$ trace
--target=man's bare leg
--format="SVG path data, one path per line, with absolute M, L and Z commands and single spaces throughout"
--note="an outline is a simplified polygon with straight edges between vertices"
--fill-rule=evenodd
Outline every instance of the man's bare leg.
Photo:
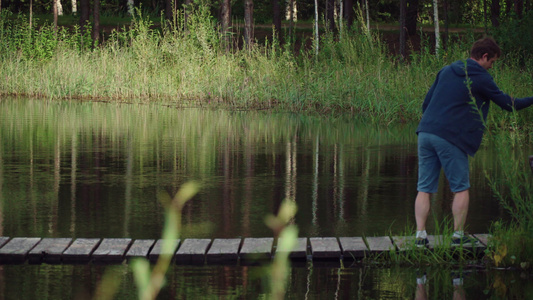
M 422 192 L 418 192 L 415 202 L 415 215 L 417 227 L 417 231 L 422 231 L 426 229 L 426 223 L 430 208 L 430 202 L 431 194 L 429 193 Z
M 468 211 L 469 203 L 469 190 L 459 192 L 455 193 L 455 194 L 452 206 L 452 211 L 454 219 L 454 231 L 459 231 L 463 232 L 465 224 Z

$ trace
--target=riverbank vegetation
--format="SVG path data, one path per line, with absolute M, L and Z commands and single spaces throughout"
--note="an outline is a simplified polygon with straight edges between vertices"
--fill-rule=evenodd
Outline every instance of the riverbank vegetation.
M 78 26 L 62 27 L 56 32 L 51 24 L 31 28 L 26 19 L 3 13 L 0 29 L 0 69 L 3 79 L 0 83 L 1 94 L 64 99 L 83 99 L 113 101 L 156 101 L 178 103 L 193 101 L 200 105 L 223 106 L 251 109 L 278 108 L 294 111 L 328 114 L 350 113 L 357 116 L 387 123 L 415 121 L 420 117 L 420 105 L 426 92 L 439 69 L 450 62 L 467 57 L 470 43 L 478 37 L 474 33 L 456 37 L 442 56 L 434 56 L 428 40 L 420 53 L 413 53 L 408 63 L 402 63 L 388 52 L 377 33 L 368 30 L 363 23 L 350 29 L 343 28 L 340 35 L 328 31 L 321 35 L 318 55 L 314 48 L 305 46 L 316 42 L 311 38 L 296 45 L 289 42 L 281 44 L 275 39 L 249 49 L 228 48 L 225 36 L 221 35 L 216 23 L 205 8 L 188 15 L 187 22 L 180 13 L 172 24 L 156 29 L 147 17 L 137 15 L 129 28 L 112 32 L 97 46 L 93 45 L 88 27 L 81 31 Z M 527 96 L 531 89 L 531 66 L 522 64 L 517 58 L 505 56 L 493 73 L 501 88 L 518 97 Z M 504 114 L 495 113 L 491 125 L 508 126 L 509 118 Z M 528 112 L 517 117 L 519 124 L 525 125 L 532 114 Z

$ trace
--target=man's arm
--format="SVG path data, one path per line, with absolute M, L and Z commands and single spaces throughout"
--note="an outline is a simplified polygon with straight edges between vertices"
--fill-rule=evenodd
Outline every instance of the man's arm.
M 492 100 L 496 104 L 503 109 L 507 111 L 513 111 L 513 107 L 516 110 L 520 110 L 528 107 L 533 105 L 533 97 L 518 98 L 514 98 L 502 92 L 498 87 L 493 80 L 489 80 L 485 85 L 484 92 L 484 96 L 488 99 Z

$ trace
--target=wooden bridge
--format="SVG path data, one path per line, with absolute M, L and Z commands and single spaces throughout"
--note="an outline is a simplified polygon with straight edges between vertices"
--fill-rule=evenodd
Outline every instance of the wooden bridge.
M 119 238 L 70 238 L 0 237 L 0 264 L 21 264 L 27 262 L 31 264 L 47 263 L 52 264 L 81 264 L 85 263 L 118 264 L 133 258 L 143 257 L 155 262 L 162 253 L 162 246 L 163 240 Z M 171 253 L 176 264 L 189 265 L 220 264 L 252 264 L 270 261 L 278 252 L 274 238 L 265 238 L 197 239 L 173 240 L 173 249 Z M 321 237 L 299 238 L 297 245 L 289 254 L 289 258 L 296 262 L 314 261 L 312 263 L 340 263 L 340 259 L 356 261 L 374 255 L 391 251 L 409 251 L 414 249 L 413 237 L 398 236 L 386 237 Z M 476 234 L 471 236 L 481 241 L 475 248 L 468 248 L 474 253 L 483 255 L 489 236 L 488 234 Z M 429 236 L 429 250 L 450 244 L 441 236 Z

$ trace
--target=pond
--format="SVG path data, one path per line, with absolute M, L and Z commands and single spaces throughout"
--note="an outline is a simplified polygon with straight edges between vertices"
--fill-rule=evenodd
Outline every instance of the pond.
M 296 201 L 298 211 L 294 221 L 302 237 L 327 236 L 375 236 L 412 234 L 414 229 L 414 199 L 416 195 L 417 162 L 415 124 L 373 125 L 354 116 L 330 118 L 308 116 L 284 112 L 233 111 L 183 107 L 154 103 L 148 104 L 53 101 L 9 98 L 0 100 L 0 236 L 21 237 L 60 237 L 156 239 L 160 237 L 164 219 L 163 201 L 173 196 L 183 183 L 194 180 L 201 184 L 200 192 L 184 206 L 182 238 L 270 237 L 273 233 L 264 223 L 265 216 L 276 213 L 284 198 Z M 188 291 L 213 289 L 213 293 L 250 293 L 253 298 L 261 294 L 253 267 L 226 267 L 189 268 L 176 266 L 171 272 L 175 277 L 169 281 L 187 285 L 166 292 L 179 294 Z M 350 293 L 357 291 L 384 296 L 388 292 L 375 277 L 387 277 L 391 270 L 371 270 L 335 268 L 318 269 L 294 268 L 290 286 L 297 290 L 294 295 L 310 294 L 320 298 L 322 288 L 306 286 L 324 281 L 334 294 L 335 282 Z M 5 288 L 39 287 L 52 296 L 57 290 L 46 282 L 53 281 L 60 285 L 67 282 L 70 290 L 88 280 L 93 288 L 102 266 L 3 266 L 0 277 Z M 472 233 L 487 233 L 492 221 L 508 217 L 489 189 L 484 172 L 495 170 L 494 155 L 486 146 L 471 161 L 471 199 L 467 230 Z M 434 199 L 428 227 L 430 233 L 451 216 L 451 195 L 445 179 L 441 178 L 440 188 Z M 126 268 L 120 272 L 125 277 L 131 277 Z M 386 281 L 387 286 L 397 286 L 395 282 Z M 31 290 L 25 299 L 35 298 Z M 183 280 L 179 274 L 188 274 Z

